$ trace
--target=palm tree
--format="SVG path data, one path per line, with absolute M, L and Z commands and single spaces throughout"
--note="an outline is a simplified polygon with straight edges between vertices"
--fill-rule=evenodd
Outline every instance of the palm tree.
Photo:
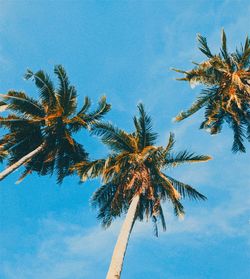
M 94 194 L 92 198 L 92 204 L 99 208 L 98 218 L 102 220 L 102 223 L 105 228 L 109 226 L 116 217 L 126 213 L 126 217 L 120 232 L 113 254 L 107 277 L 109 279 L 120 278 L 123 262 L 129 238 L 135 221 L 151 218 L 153 222 L 155 230 L 155 234 L 158 235 L 157 221 L 160 219 L 164 231 L 166 227 L 163 211 L 162 204 L 166 199 L 172 203 L 176 215 L 180 216 L 184 214 L 184 208 L 179 199 L 187 197 L 197 200 L 204 200 L 207 198 L 190 186 L 179 181 L 165 174 L 163 170 L 185 163 L 201 162 L 209 160 L 210 156 L 198 155 L 184 151 L 177 153 L 173 153 L 172 150 L 174 143 L 174 135 L 171 133 L 166 147 L 158 147 L 154 145 L 158 135 L 152 131 L 152 126 L 151 119 L 145 112 L 143 105 L 138 104 L 139 118 L 135 117 L 134 120 L 135 132 L 131 133 L 127 133 L 109 123 L 98 123 L 93 126 L 92 133 L 101 137 L 103 143 L 111 149 L 111 153 L 107 158 L 96 160 L 92 162 L 83 162 L 76 165 L 75 168 L 83 181 L 86 179 L 101 176 L 104 185 L 99 188 Z
M 234 135 L 232 150 L 234 152 L 240 151 L 245 153 L 244 138 L 247 138 L 250 142 L 250 40 L 247 36 L 244 46 L 232 53 L 228 53 L 226 36 L 224 30 L 222 30 L 222 44 L 219 55 L 212 54 L 209 48 L 205 37 L 198 35 L 199 49 L 206 55 L 208 59 L 200 63 L 194 63 L 195 67 L 189 71 L 176 70 L 186 76 L 177 80 L 189 81 L 192 87 L 197 84 L 201 84 L 205 86 L 201 93 L 191 107 L 186 111 L 181 113 L 176 117 L 176 121 L 180 121 L 188 117 L 196 112 L 203 107 L 205 107 L 205 119 L 201 124 L 200 128 L 208 130 L 211 134 L 215 134 L 221 131 L 223 123 L 227 122 L 233 131 Z
M 10 91 L 6 94 L 1 94 L 2 101 L 0 106 L 4 106 L 10 113 L 4 117 L 0 117 L 0 126 L 9 131 L 0 139 L 0 157 L 8 157 L 9 161 L 6 169 L 0 173 L 0 181 L 16 169 L 25 164 L 25 170 L 20 179 L 20 181 L 28 174 L 35 170 L 41 175 L 52 174 L 55 169 L 57 172 L 58 182 L 60 183 L 64 177 L 70 173 L 69 166 L 78 162 L 86 160 L 88 156 L 82 145 L 74 139 L 73 134 L 84 128 L 86 129 L 96 121 L 101 119 L 110 109 L 110 105 L 106 103 L 106 98 L 102 97 L 96 110 L 89 112 L 91 104 L 90 100 L 87 96 L 81 109 L 77 112 L 77 92 L 74 86 L 71 85 L 64 68 L 60 65 L 54 67 L 54 72 L 58 79 L 59 85 L 56 90 L 48 74 L 41 70 L 35 73 L 28 69 L 25 79 L 33 79 L 39 91 L 40 95 L 39 101 L 30 97 L 23 92 Z

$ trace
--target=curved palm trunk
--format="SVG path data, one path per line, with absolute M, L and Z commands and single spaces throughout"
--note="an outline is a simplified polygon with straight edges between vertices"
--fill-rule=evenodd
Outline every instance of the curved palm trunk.
M 126 251 L 127 246 L 131 231 L 135 220 L 136 212 L 139 201 L 140 195 L 135 195 L 137 196 L 134 196 L 128 210 L 125 220 L 123 224 L 115 246 L 110 265 L 107 275 L 106 279 L 119 279 L 120 277 L 121 272 L 124 258 Z
M 4 179 L 4 178 L 10 174 L 15 170 L 21 166 L 29 160 L 31 159 L 37 154 L 42 151 L 45 145 L 43 142 L 42 144 L 32 151 L 23 157 L 15 163 L 8 167 L 3 171 L 0 174 L 0 181 Z

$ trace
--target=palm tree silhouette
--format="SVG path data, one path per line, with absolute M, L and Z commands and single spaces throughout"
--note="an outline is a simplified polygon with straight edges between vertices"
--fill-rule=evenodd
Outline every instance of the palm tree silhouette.
M 0 181 L 16 169 L 25 164 L 25 170 L 20 178 L 19 182 L 28 174 L 35 170 L 41 175 L 52 174 L 56 169 L 58 182 L 61 183 L 64 177 L 70 173 L 69 166 L 78 162 L 86 160 L 89 157 L 83 146 L 74 139 L 73 134 L 79 131 L 83 128 L 87 129 L 92 124 L 96 121 L 101 119 L 110 109 L 110 105 L 106 103 L 106 98 L 102 97 L 96 110 L 89 112 L 91 104 L 90 100 L 87 96 L 81 109 L 77 112 L 77 92 L 74 86 L 70 84 L 68 77 L 64 69 L 60 64 L 54 67 L 54 72 L 58 79 L 59 85 L 56 90 L 48 74 L 41 70 L 35 73 L 30 70 L 26 72 L 25 79 L 33 79 L 39 91 L 40 97 L 38 101 L 22 92 L 10 91 L 6 95 L 1 94 L 2 101 L 0 105 L 12 113 L 0 118 L 0 123 L 1 127 L 7 128 L 8 132 L 3 136 L 0 142 L 0 157 L 9 159 L 7 168 L 0 173 Z
M 209 58 L 205 61 L 200 63 L 193 63 L 196 65 L 191 71 L 174 70 L 184 74 L 186 76 L 177 80 L 189 81 L 191 85 L 201 84 L 207 87 L 202 90 L 200 95 L 198 95 L 197 99 L 187 111 L 181 113 L 176 117 L 176 121 L 180 121 L 188 117 L 196 112 L 203 107 L 205 107 L 204 121 L 201 124 L 200 128 L 209 130 L 211 134 L 215 134 L 221 131 L 223 123 L 227 122 L 233 131 L 234 135 L 234 139 L 232 149 L 233 152 L 245 152 L 244 137 L 250 141 L 250 40 L 247 36 L 244 46 L 232 53 L 228 53 L 226 36 L 224 30 L 222 32 L 222 45 L 219 55 L 212 54 L 207 44 L 206 38 L 198 34 L 199 49 Z
M 164 231 L 166 227 L 163 211 L 162 204 L 165 200 L 171 201 L 174 211 L 177 216 L 182 216 L 184 213 L 184 208 L 179 199 L 187 197 L 197 200 L 206 200 L 205 196 L 201 194 L 192 187 L 173 178 L 164 173 L 163 170 L 171 167 L 175 167 L 183 163 L 201 162 L 209 160 L 210 156 L 198 155 L 184 151 L 174 154 L 172 150 L 174 143 L 174 136 L 171 132 L 166 148 L 162 146 L 158 147 L 154 145 L 158 135 L 152 131 L 152 125 L 150 117 L 146 114 L 143 105 L 138 104 L 139 118 L 135 117 L 134 120 L 135 132 L 131 133 L 127 133 L 109 123 L 97 123 L 92 128 L 92 133 L 101 137 L 103 143 L 111 149 L 111 153 L 107 158 L 96 160 L 92 162 L 83 162 L 78 164 L 74 167 L 78 172 L 82 180 L 101 176 L 104 185 L 99 188 L 94 194 L 92 198 L 92 204 L 99 209 L 98 219 L 101 219 L 104 227 L 108 227 L 116 217 L 126 213 L 126 217 L 116 244 L 107 276 L 107 279 L 120 278 L 123 262 L 128 242 L 133 225 L 136 220 L 152 219 L 154 226 L 156 235 L 158 235 L 157 220 L 160 219 Z

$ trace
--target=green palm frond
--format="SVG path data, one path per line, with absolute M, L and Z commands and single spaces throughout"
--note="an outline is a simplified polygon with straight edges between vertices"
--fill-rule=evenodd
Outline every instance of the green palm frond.
M 22 125 L 27 124 L 32 122 L 29 119 L 12 114 L 10 114 L 6 117 L 0 117 L 0 127 L 3 127 L 11 129 L 12 128 L 16 127 L 20 127 L 20 125 Z
M 166 223 L 162 207 L 161 206 L 160 204 L 159 206 L 159 215 L 161 222 L 163 230 L 164 231 L 166 231 Z
M 175 141 L 175 137 L 174 133 L 170 132 L 170 137 L 169 135 L 168 143 L 165 149 L 164 148 L 164 153 L 166 154 L 171 151 L 174 145 Z
M 114 218 L 121 215 L 122 211 L 122 208 L 121 208 L 114 203 L 114 196 L 116 196 L 116 198 L 121 198 L 121 194 L 117 195 L 117 185 L 111 183 L 107 183 L 109 184 L 104 185 L 97 190 L 94 194 L 91 200 L 91 204 L 95 207 L 99 207 L 99 211 L 98 218 L 102 221 L 102 225 L 106 228 L 110 226 Z
M 185 215 L 184 207 L 183 206 L 180 201 L 176 199 L 177 200 L 172 200 L 173 205 L 174 209 L 174 211 L 175 215 L 181 218 Z
M 244 49 L 242 49 L 242 54 L 241 61 L 240 61 L 243 66 L 243 67 L 247 67 L 248 64 L 249 66 L 250 54 L 250 39 L 248 37 L 247 35 L 244 47 Z
M 73 117 L 69 122 L 69 128 L 72 132 L 76 132 L 80 130 L 83 127 L 89 128 L 90 127 L 100 120 L 106 113 L 110 111 L 111 107 L 111 105 L 106 103 L 106 97 L 104 96 L 99 100 L 98 107 L 92 112 L 87 113 L 91 103 L 89 98 L 85 98 L 85 102 L 83 106 L 76 116 Z
M 245 136 L 244 130 L 243 126 L 236 121 L 232 119 L 231 126 L 233 130 L 234 135 L 234 139 L 232 149 L 232 150 L 235 154 L 237 151 L 246 152 L 246 150 L 243 143 L 243 139 Z
M 28 69 L 25 75 L 24 74 L 25 79 L 33 79 L 37 87 L 39 88 L 40 96 L 41 99 L 43 104 L 50 107 L 50 108 L 54 108 L 56 105 L 56 99 L 54 87 L 52 82 L 48 74 L 41 70 L 35 73 Z
M 197 98 L 197 99 L 191 106 L 187 111 L 179 113 L 175 118 L 176 121 L 178 122 L 184 120 L 186 118 L 187 118 L 199 110 L 206 105 L 210 98 L 211 98 L 210 94 L 208 94 L 208 92 L 204 90 Z
M 62 65 L 56 65 L 54 69 L 54 73 L 57 75 L 59 82 L 59 87 L 57 91 L 57 94 L 59 101 L 60 104 L 63 109 L 63 114 L 67 116 L 75 112 L 77 104 L 76 101 L 77 94 L 75 89 L 74 86 L 71 86 L 66 72 Z
M 106 113 L 110 111 L 111 107 L 111 105 L 106 103 L 106 96 L 102 96 L 99 101 L 97 109 L 85 116 L 84 119 L 86 119 L 87 123 L 93 124 L 94 123 L 102 118 Z
M 227 44 L 226 35 L 223 29 L 222 32 L 222 40 L 221 38 L 222 43 L 221 52 L 222 56 L 228 64 L 229 62 L 230 64 L 230 59 L 227 49 Z
M 91 102 L 90 98 L 86 96 L 84 100 L 84 103 L 82 107 L 78 113 L 78 115 L 81 114 L 86 114 L 86 113 L 90 107 L 91 106 Z
M 195 153 L 191 153 L 187 151 L 182 151 L 176 154 L 168 154 L 165 162 L 166 166 L 176 166 L 180 164 L 187 163 L 205 162 L 212 159 L 210 158 L 212 157 L 205 155 L 195 155 Z
M 145 147 L 151 145 L 153 145 L 157 137 L 157 134 L 153 132 L 152 131 L 152 123 L 151 119 L 145 112 L 144 106 L 141 104 L 138 105 L 139 112 L 139 116 L 138 120 L 135 116 L 134 121 L 134 122 L 137 134 L 138 134 L 139 142 L 139 149 L 141 150 Z
M 81 162 L 77 164 L 76 164 L 72 167 L 72 170 L 76 170 L 81 179 L 82 183 L 83 182 L 90 178 L 94 178 L 101 175 L 103 171 L 105 164 L 105 160 L 103 159 L 99 159 L 101 160 L 89 161 L 91 162 L 87 161 Z
M 213 56 L 207 44 L 207 42 L 206 38 L 199 34 L 197 35 L 197 39 L 199 43 L 199 49 L 209 58 L 213 58 Z
M 132 141 L 130 136 L 127 133 L 120 129 L 114 126 L 110 123 L 100 123 L 100 122 L 93 125 L 91 133 L 100 137 L 101 137 L 102 142 L 107 145 L 112 149 L 119 152 L 120 151 L 125 151 L 132 152 L 135 148 Z
M 24 92 L 23 92 L 12 91 L 14 90 L 10 91 L 5 95 L 1 93 L 0 97 L 4 99 L 8 109 L 26 116 L 30 116 L 39 118 L 43 118 L 45 115 L 44 109 L 42 105 L 34 99 L 27 96 Z
M 176 189 L 181 195 L 184 198 L 188 197 L 188 198 L 196 200 L 206 200 L 207 198 L 203 195 L 197 191 L 189 185 L 181 182 L 169 176 L 165 176 L 172 182 L 173 185 Z

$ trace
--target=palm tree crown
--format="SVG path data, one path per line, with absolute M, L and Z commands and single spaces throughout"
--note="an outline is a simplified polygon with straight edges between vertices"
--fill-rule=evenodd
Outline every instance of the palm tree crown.
M 34 170 L 41 175 L 52 174 L 56 169 L 59 184 L 69 172 L 69 166 L 78 162 L 86 160 L 88 156 L 82 145 L 74 139 L 73 134 L 83 128 L 87 128 L 96 121 L 101 119 L 110 109 L 110 105 L 106 103 L 105 96 L 100 99 L 98 107 L 95 111 L 89 112 L 91 104 L 90 100 L 87 96 L 81 109 L 77 112 L 77 92 L 74 86 L 71 85 L 64 68 L 60 65 L 54 67 L 54 72 L 58 79 L 59 83 L 58 88 L 55 88 L 51 79 L 43 70 L 34 73 L 29 69 L 24 77 L 27 79 L 33 79 L 39 91 L 40 95 L 39 101 L 30 97 L 23 92 L 10 91 L 5 95 L 1 95 L 2 99 L 1 106 L 7 106 L 7 110 L 12 112 L 5 117 L 0 117 L 0 126 L 9 130 L 2 138 L 0 142 L 1 157 L 8 157 L 10 165 L 16 162 L 25 155 L 40 145 L 43 145 L 42 152 L 40 152 L 30 159 L 25 165 L 25 170 L 21 179 Z
M 206 86 L 191 107 L 186 111 L 181 113 L 176 117 L 176 121 L 180 121 L 190 116 L 203 107 L 205 107 L 205 118 L 200 127 L 209 130 L 211 134 L 215 134 L 221 131 L 224 120 L 230 125 L 234 133 L 234 140 L 232 150 L 234 152 L 240 151 L 245 153 L 245 147 L 243 143 L 245 137 L 250 141 L 250 41 L 247 36 L 244 46 L 232 53 L 228 52 L 225 32 L 222 30 L 222 45 L 219 55 L 212 54 L 207 44 L 206 38 L 198 34 L 199 49 L 209 58 L 205 61 L 200 63 L 194 63 L 196 66 L 190 71 L 175 70 L 184 74 L 186 76 L 177 80 L 189 81 L 191 85 L 202 84 Z
M 112 152 L 106 159 L 102 159 L 91 162 L 83 162 L 76 165 L 75 167 L 82 179 L 93 178 L 97 176 L 101 176 L 104 184 L 94 194 L 91 203 L 99 208 L 98 218 L 102 220 L 103 227 L 108 227 L 115 218 L 128 210 L 131 201 L 134 196 L 139 195 L 140 198 L 136 213 L 136 219 L 142 220 L 145 218 L 151 218 L 155 227 L 155 232 L 158 236 L 157 223 L 158 217 L 165 231 L 166 226 L 161 202 L 167 200 L 171 201 L 173 205 L 175 214 L 178 216 L 184 214 L 184 208 L 180 201 L 181 197 L 188 197 L 194 199 L 207 199 L 203 195 L 190 186 L 179 181 L 165 174 L 162 170 L 184 163 L 189 163 L 207 161 L 211 157 L 202 155 L 201 156 L 185 151 L 174 154 L 172 150 L 174 143 L 174 135 L 171 133 L 166 147 L 157 147 L 154 145 L 158 135 L 152 131 L 152 125 L 150 117 L 146 114 L 143 105 L 139 104 L 139 118 L 135 117 L 134 120 L 135 132 L 131 133 L 127 133 L 109 123 L 98 123 L 93 126 L 92 133 L 101 137 L 102 141 L 110 148 Z

